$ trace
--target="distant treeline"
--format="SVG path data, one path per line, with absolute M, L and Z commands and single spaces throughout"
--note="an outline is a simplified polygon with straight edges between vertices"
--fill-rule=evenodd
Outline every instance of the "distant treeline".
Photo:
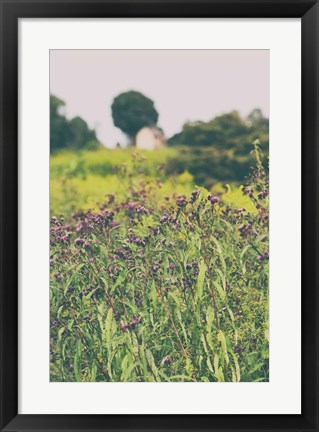
M 52 152 L 62 149 L 70 149 L 74 150 L 87 149 L 97 149 L 100 145 L 97 139 L 95 131 L 89 128 L 86 122 L 80 117 L 75 117 L 69 121 L 61 112 L 61 110 L 65 103 L 55 96 L 51 95 L 50 98 L 50 148 Z
M 253 141 L 258 138 L 263 152 L 267 158 L 269 151 L 269 120 L 265 117 L 260 109 L 255 109 L 245 118 L 235 111 L 218 116 L 207 122 L 200 121 L 188 122 L 183 126 L 182 131 L 176 134 L 167 140 L 167 146 L 179 149 L 178 156 L 167 160 L 166 164 L 166 175 L 180 174 L 186 171 L 191 173 L 198 184 L 209 187 L 216 181 L 236 181 L 241 182 L 252 164 L 251 150 Z M 50 100 L 50 134 L 51 152 L 63 149 L 79 150 L 84 149 L 96 149 L 101 145 L 98 141 L 94 130 L 90 129 L 85 121 L 79 117 L 68 120 L 61 112 L 65 103 L 55 96 L 51 95 Z M 115 98 L 112 105 L 112 112 L 114 124 L 122 129 L 134 144 L 135 132 L 142 127 L 156 122 L 158 114 L 152 101 L 137 92 L 127 92 Z
M 169 160 L 166 169 L 168 174 L 179 174 L 187 170 L 194 176 L 196 182 L 209 186 L 217 180 L 222 181 L 242 181 L 252 164 L 251 150 L 253 141 L 258 138 L 261 143 L 261 148 L 267 158 L 269 151 L 269 120 L 264 117 L 260 109 L 254 109 L 247 118 L 242 118 L 238 112 L 234 111 L 214 118 L 207 122 L 198 121 L 185 123 L 181 132 L 168 139 L 168 145 L 174 147 L 180 147 L 180 152 L 178 157 Z

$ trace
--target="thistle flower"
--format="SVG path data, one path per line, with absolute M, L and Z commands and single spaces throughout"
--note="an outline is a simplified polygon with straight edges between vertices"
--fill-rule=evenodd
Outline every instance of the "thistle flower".
M 168 356 L 166 356 L 163 360 L 163 364 L 165 365 L 169 365 L 171 362 L 171 358 Z
M 159 232 L 159 228 L 157 227 L 148 226 L 148 227 L 154 236 L 158 236 Z
M 165 213 L 160 219 L 160 223 L 165 223 L 168 219 L 168 217 Z
M 200 190 L 196 190 L 191 192 L 191 197 L 190 202 L 193 203 L 197 200 L 200 194 Z
M 236 353 L 237 352 L 239 354 L 243 353 L 242 352 L 242 347 L 239 345 L 235 345 L 234 349 Z
M 253 197 L 253 190 L 250 188 L 245 188 L 244 187 L 243 192 L 249 196 L 249 197 Z
M 176 204 L 179 208 L 183 208 L 186 207 L 187 203 L 186 197 L 185 195 L 182 195 L 178 196 L 176 200 Z
M 57 279 L 55 280 L 62 281 L 63 277 L 60 273 L 55 273 L 54 277 Z
M 248 224 L 243 224 L 238 227 L 238 229 L 240 232 L 242 237 L 244 238 L 251 234 L 252 228 L 252 224 L 250 223 L 246 223 Z
M 182 281 L 185 289 L 190 288 L 192 287 L 192 283 L 191 279 L 187 278 L 185 279 L 182 280 Z
M 81 238 L 77 238 L 75 241 L 75 244 L 78 245 L 84 245 L 85 241 L 84 239 L 80 237 Z
M 150 212 L 143 206 L 141 206 L 137 208 L 137 213 L 140 214 L 147 214 Z
M 125 324 L 122 323 L 120 326 L 120 328 L 124 331 L 130 330 L 136 327 L 136 325 L 140 322 L 140 318 L 137 316 L 133 316 L 131 321 L 129 323 Z
M 220 202 L 220 199 L 216 196 L 211 196 L 209 200 L 210 201 L 212 205 L 217 204 L 221 203 Z
M 263 199 L 268 196 L 269 193 L 268 190 L 264 190 L 258 193 L 258 197 L 259 199 Z

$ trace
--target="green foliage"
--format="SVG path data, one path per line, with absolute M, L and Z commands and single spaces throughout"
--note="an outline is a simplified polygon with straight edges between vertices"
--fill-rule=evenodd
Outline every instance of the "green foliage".
M 50 147 L 51 151 L 55 151 L 64 148 L 69 138 L 69 132 L 68 123 L 66 117 L 60 114 L 60 110 L 65 106 L 64 102 L 58 98 L 50 94 Z
M 154 106 L 154 102 L 142 94 L 136 91 L 131 91 L 122 93 L 115 98 L 111 106 L 112 114 L 114 125 L 122 130 L 131 139 L 133 146 L 136 133 L 142 128 L 146 126 L 154 126 L 157 124 L 158 114 Z
M 93 130 L 89 129 L 87 123 L 80 117 L 76 117 L 71 119 L 69 123 L 70 135 L 70 139 L 67 144 L 67 147 L 74 150 L 79 150 L 84 148 L 93 149 L 98 148 L 99 144 L 97 140 L 95 132 Z
M 179 147 L 179 156 L 168 159 L 166 166 L 166 171 L 167 175 L 177 175 L 186 171 L 193 175 L 196 183 L 201 184 L 208 188 L 218 181 L 229 182 L 242 182 L 251 165 L 253 164 L 253 160 L 250 155 L 242 156 L 237 155 L 231 150 L 219 150 L 213 147 L 201 147 L 197 148 L 187 147 Z
M 257 164 L 240 195 L 249 200 L 254 212 L 225 204 L 222 197 L 235 192 L 229 190 L 218 199 L 202 187 L 180 196 L 170 196 L 167 201 L 158 199 L 164 184 L 160 180 L 140 173 L 144 157 L 134 154 L 130 166 L 121 166 L 114 175 L 125 187 L 101 204 L 99 211 L 78 212 L 68 219 L 51 217 L 50 347 L 51 355 L 51 381 L 125 381 L 138 382 L 207 381 L 214 382 L 269 381 L 268 300 L 268 178 L 262 167 L 259 146 L 257 141 L 253 146 Z
M 75 117 L 69 121 L 61 112 L 61 108 L 65 107 L 65 103 L 54 95 L 50 95 L 50 149 L 52 153 L 62 149 L 66 149 L 79 150 L 84 148 L 93 150 L 98 148 L 100 145 L 97 140 L 96 135 L 94 130 L 89 129 L 87 123 L 80 117 Z
M 268 147 L 268 137 L 269 121 L 262 114 L 261 110 L 257 109 L 250 113 L 247 119 L 242 118 L 237 111 L 235 111 L 218 116 L 207 122 L 199 121 L 186 123 L 183 127 L 183 131 L 175 135 L 168 140 L 168 144 L 172 146 L 211 147 L 222 150 L 235 149 L 238 154 L 246 155 L 250 150 L 250 143 L 258 137 L 266 151 Z
M 176 158 L 180 152 L 181 148 L 167 148 L 156 151 L 147 151 L 141 152 L 137 163 L 133 149 L 107 149 L 103 147 L 95 151 L 60 151 L 50 157 L 50 210 L 52 215 L 58 215 L 63 214 L 68 217 L 73 211 L 90 209 L 97 211 L 107 195 L 114 195 L 118 199 L 122 199 L 132 182 L 132 178 L 126 174 L 134 169 L 138 170 L 137 177 L 142 176 L 148 183 L 153 178 L 158 178 L 161 182 L 161 188 L 154 187 L 149 193 L 156 206 L 174 201 L 177 195 L 190 194 L 196 184 L 201 184 L 200 179 L 195 179 L 187 170 L 178 175 L 168 175 L 166 168 L 169 164 L 170 159 Z M 210 188 L 211 183 L 208 182 L 209 189 L 223 196 L 223 200 L 230 206 L 245 207 L 250 212 L 254 212 L 255 208 L 247 196 L 243 195 L 242 188 L 232 183 L 231 188 L 217 182 Z
M 268 155 L 269 135 L 269 121 L 263 116 L 261 111 L 256 109 L 245 119 L 241 118 L 238 112 L 234 111 L 217 117 L 208 122 L 197 121 L 185 124 L 181 133 L 177 134 L 168 140 L 169 145 L 181 149 L 178 157 L 170 159 L 166 168 L 168 174 L 181 173 L 187 170 L 194 176 L 196 182 L 208 187 L 217 181 L 233 181 L 242 182 L 250 167 L 254 163 L 250 151 L 251 142 L 259 138 L 265 154 Z

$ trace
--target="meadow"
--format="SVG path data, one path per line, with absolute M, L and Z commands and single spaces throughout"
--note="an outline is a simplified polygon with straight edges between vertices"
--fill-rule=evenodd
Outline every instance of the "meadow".
M 61 151 L 51 156 L 50 187 L 51 198 L 50 247 L 50 381 L 161 382 L 184 381 L 220 382 L 269 381 L 268 296 L 269 249 L 268 240 L 268 179 L 258 141 L 252 147 L 255 164 L 242 184 L 223 184 L 216 182 L 208 189 L 196 184 L 192 175 L 188 171 L 170 176 L 164 169 L 168 159 L 178 156 L 178 150 L 174 148 L 142 153 L 124 149 L 75 152 Z
M 69 216 L 74 212 L 80 210 L 89 210 L 98 211 L 108 194 L 113 194 L 119 197 L 124 194 L 131 184 L 142 178 L 147 182 L 158 179 L 162 185 L 154 193 L 156 203 L 163 202 L 168 195 L 175 197 L 181 194 L 190 194 L 196 184 L 195 179 L 187 170 L 179 174 L 169 175 L 165 172 L 165 165 L 177 157 L 181 150 L 177 148 L 168 148 L 157 151 L 142 151 L 138 153 L 138 158 L 134 157 L 136 151 L 132 149 L 111 149 L 101 148 L 95 151 L 77 151 L 63 150 L 52 155 L 50 159 L 50 215 L 58 215 Z M 215 182 L 210 191 L 223 195 L 223 201 L 227 204 L 239 207 L 244 207 L 251 212 L 257 211 L 249 198 L 242 193 L 242 184 L 233 182 L 229 183 Z

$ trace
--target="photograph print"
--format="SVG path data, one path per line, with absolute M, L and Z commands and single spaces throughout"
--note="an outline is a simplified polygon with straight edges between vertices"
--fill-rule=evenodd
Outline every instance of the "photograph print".
M 269 159 L 269 50 L 50 50 L 50 88 L 48 94 L 50 105 L 50 382 L 269 382 Z

